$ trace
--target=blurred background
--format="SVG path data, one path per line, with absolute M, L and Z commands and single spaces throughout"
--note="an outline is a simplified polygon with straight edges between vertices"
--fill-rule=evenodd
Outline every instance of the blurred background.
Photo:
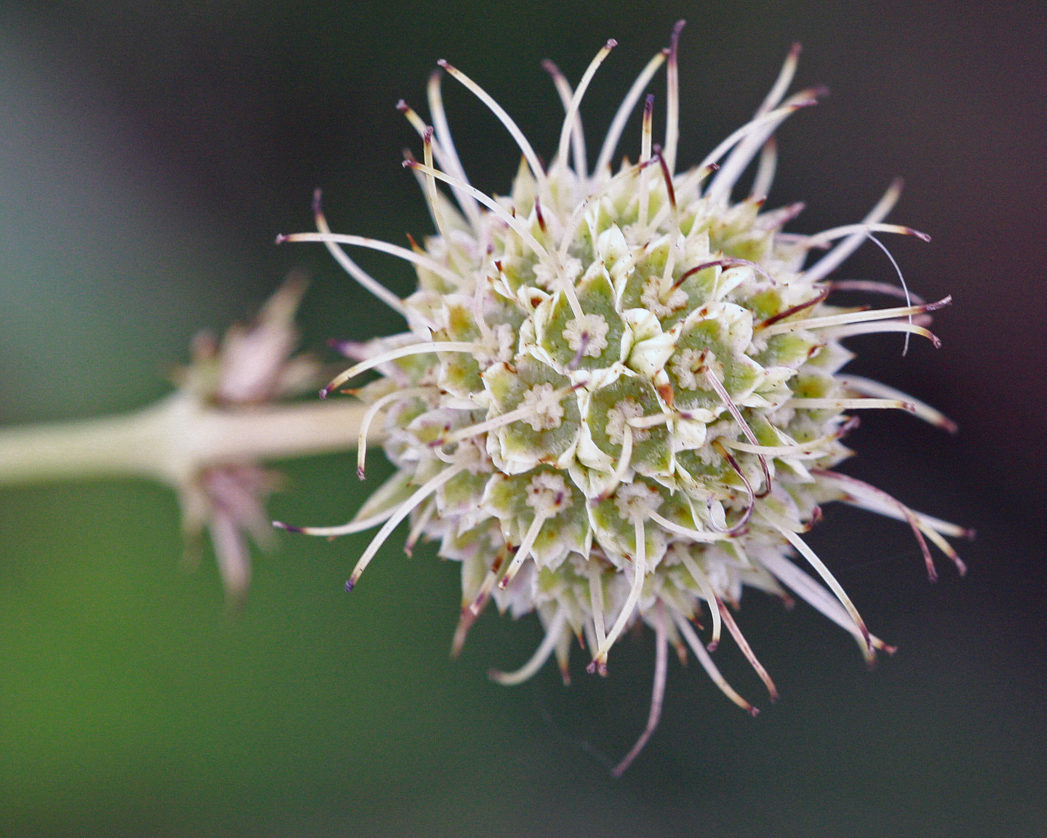
M 626 87 L 683 16 L 681 163 L 692 164 L 757 108 L 793 40 L 804 44 L 797 85 L 828 83 L 833 95 L 785 124 L 772 203 L 808 202 L 793 228 L 807 233 L 860 219 L 896 174 L 907 188 L 891 219 L 929 231 L 934 241 L 889 240 L 911 288 L 930 300 L 951 293 L 955 304 L 935 318 L 940 352 L 917 340 L 903 359 L 900 335 L 858 340 L 856 369 L 915 394 L 960 421 L 954 438 L 904 416 L 864 415 L 849 470 L 924 511 L 978 528 L 977 541 L 959 545 L 971 571 L 962 581 L 944 561 L 932 586 L 906 526 L 834 509 L 813 539 L 876 632 L 901 648 L 868 672 L 848 636 L 800 605 L 791 613 L 759 594 L 745 596 L 740 621 L 783 696 L 773 708 L 730 643 L 717 655 L 728 679 L 765 710 L 755 721 L 725 700 L 696 667 L 671 666 L 662 727 L 622 781 L 607 774 L 644 726 L 653 664 L 653 638 L 640 634 L 619 645 L 608 680 L 586 678 L 580 662 L 566 691 L 551 666 L 529 684 L 508 690 L 486 680 L 488 666 L 513 668 L 528 657 L 541 635 L 534 620 L 480 619 L 459 661 L 447 659 L 459 603 L 457 565 L 436 561 L 431 545 L 405 559 L 393 538 L 350 601 L 341 587 L 369 534 L 332 543 L 284 535 L 275 554 L 258 557 L 247 607 L 230 616 L 210 553 L 186 573 L 174 494 L 148 482 L 77 483 L 0 491 L 0 833 L 8 835 L 645 834 L 1047 835 L 1047 579 L 1044 520 L 1047 237 L 1044 222 L 1047 53 L 1042 4 L 764 2 L 529 3 L 52 2 L 5 0 L 0 15 L 0 417 L 4 425 L 105 414 L 143 406 L 168 391 L 167 376 L 201 327 L 222 328 L 255 308 L 293 267 L 314 278 L 301 315 L 306 344 L 392 332 L 400 323 L 340 272 L 318 245 L 273 246 L 275 233 L 311 229 L 310 193 L 321 185 L 333 228 L 402 242 L 432 229 L 412 177 L 401 169 L 402 149 L 420 142 L 393 106 L 401 96 L 424 113 L 426 77 L 442 56 L 483 82 L 547 156 L 558 137 L 561 108 L 540 62 L 552 57 L 574 82 L 608 36 L 620 41 L 590 89 L 582 115 L 593 134 L 603 131 Z M 382 477 L 378 456 L 362 485 L 348 456 L 287 463 L 291 487 L 271 502 L 272 517 L 311 523 L 343 521 Z M 474 184 L 504 192 L 519 158 L 504 131 L 466 92 L 444 85 L 458 149 Z M 403 263 L 363 252 L 359 261 L 400 294 L 413 284 Z M 884 254 L 864 247 L 839 275 L 895 280 Z M 639 117 L 633 118 L 621 149 L 635 156 Z

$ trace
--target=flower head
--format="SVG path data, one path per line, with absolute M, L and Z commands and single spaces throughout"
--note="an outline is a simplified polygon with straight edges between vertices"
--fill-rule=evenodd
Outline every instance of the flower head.
M 802 536 L 828 501 L 844 501 L 910 523 L 934 576 L 927 539 L 964 568 L 944 536 L 963 535 L 963 529 L 918 513 L 876 489 L 833 470 L 849 453 L 843 442 L 858 410 L 896 407 L 948 428 L 950 422 L 931 408 L 875 382 L 840 373 L 851 356 L 841 343 L 848 335 L 897 331 L 938 341 L 926 328 L 930 312 L 948 302 L 926 303 L 905 293 L 904 306 L 845 309 L 830 303 L 833 270 L 876 233 L 925 234 L 883 221 L 900 194 L 895 183 L 862 221 L 808 236 L 783 232 L 802 207 L 764 208 L 775 165 L 774 131 L 791 114 L 816 102 L 816 88 L 787 95 L 799 54 L 795 47 L 754 118 L 728 137 L 694 168 L 677 171 L 679 24 L 669 47 L 650 61 L 626 95 L 590 170 L 579 112 L 585 90 L 616 42 L 601 49 L 575 89 L 549 64 L 565 113 L 558 147 L 546 166 L 508 113 L 465 73 L 443 60 L 428 87 L 433 127 L 402 102 L 400 109 L 422 137 L 422 158 L 406 158 L 427 200 L 437 233 L 411 248 L 331 232 L 316 201 L 317 232 L 280 239 L 323 242 L 356 280 L 406 318 L 405 332 L 350 348 L 356 362 L 321 391 L 324 397 L 370 370 L 379 378 L 350 392 L 370 406 L 362 434 L 379 422 L 395 473 L 348 525 L 304 529 L 327 536 L 381 527 L 348 579 L 350 590 L 398 524 L 410 517 L 409 546 L 422 536 L 438 540 L 440 556 L 462 562 L 463 609 L 453 648 L 489 601 L 516 616 L 536 611 L 547 635 L 532 659 L 516 672 L 493 675 L 504 684 L 524 680 L 555 654 L 566 679 L 573 636 L 584 641 L 591 671 L 606 672 L 611 650 L 629 626 L 641 620 L 655 629 L 657 656 L 651 716 L 641 739 L 616 770 L 623 771 L 658 724 L 668 642 L 690 649 L 720 688 L 741 707 L 756 711 L 723 680 L 710 656 L 726 628 L 775 697 L 775 687 L 731 616 L 745 586 L 802 598 L 854 636 L 867 659 L 888 646 L 869 632 L 855 605 Z M 470 185 L 455 149 L 440 95 L 441 75 L 450 75 L 482 100 L 519 146 L 523 161 L 507 197 L 488 196 Z M 667 66 L 666 124 L 660 145 L 655 142 L 653 96 L 645 98 L 636 160 L 611 167 L 627 119 L 662 64 Z M 352 261 L 343 246 L 374 248 L 414 264 L 418 290 L 399 300 Z M 737 180 L 755 159 L 757 167 L 750 194 L 735 197 Z M 691 625 L 707 612 L 711 634 L 703 642 Z M 893 285 L 871 281 L 861 288 L 895 296 Z

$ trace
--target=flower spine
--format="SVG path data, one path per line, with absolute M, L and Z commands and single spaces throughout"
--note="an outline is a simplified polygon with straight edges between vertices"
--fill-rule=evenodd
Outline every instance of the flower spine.
M 574 91 L 553 64 L 547 64 L 566 113 L 558 147 L 546 167 L 507 112 L 465 73 L 442 60 L 428 87 L 432 127 L 405 103 L 398 106 L 421 137 L 422 159 L 406 158 L 428 203 L 437 234 L 408 248 L 330 231 L 316 197 L 317 232 L 279 237 L 281 241 L 322 242 L 357 281 L 405 317 L 406 332 L 346 347 L 357 362 L 321 391 L 325 397 L 370 370 L 380 377 L 349 392 L 372 406 L 361 432 L 360 475 L 371 421 L 380 421 L 386 454 L 398 470 L 347 525 L 321 528 L 283 527 L 328 536 L 382 525 L 346 583 L 350 590 L 400 521 L 411 518 L 408 549 L 422 536 L 439 541 L 439 556 L 462 562 L 462 611 L 453 651 L 489 601 L 517 617 L 535 610 L 547 634 L 532 659 L 516 672 L 492 674 L 505 685 L 523 681 L 555 653 L 565 680 L 574 637 L 587 649 L 589 672 L 606 673 L 611 649 L 630 625 L 644 620 L 656 633 L 655 685 L 647 728 L 615 772 L 623 772 L 657 726 L 666 675 L 666 644 L 690 648 L 722 692 L 746 710 L 757 711 L 725 682 L 710 657 L 726 628 L 775 698 L 776 690 L 730 612 L 746 584 L 785 598 L 794 593 L 854 636 L 867 660 L 888 645 L 870 633 L 857 609 L 826 565 L 802 539 L 827 501 L 843 501 L 909 523 L 934 578 L 928 539 L 964 570 L 946 536 L 964 536 L 964 529 L 918 513 L 878 490 L 832 469 L 849 454 L 842 441 L 861 409 L 903 409 L 946 429 L 950 420 L 906 395 L 840 371 L 851 356 L 840 341 L 866 332 L 901 332 L 939 342 L 926 328 L 930 313 L 950 300 L 928 303 L 879 281 L 859 283 L 858 289 L 904 298 L 906 304 L 883 308 L 841 308 L 831 304 L 832 272 L 858 246 L 878 233 L 928 236 L 884 220 L 900 194 L 896 182 L 862 221 L 809 236 L 782 231 L 803 207 L 763 208 L 775 164 L 774 130 L 793 112 L 816 103 L 818 89 L 787 95 L 800 51 L 794 47 L 759 111 L 694 168 L 677 173 L 678 103 L 677 43 L 681 21 L 668 48 L 651 59 L 625 97 L 590 172 L 579 110 L 586 87 L 616 42 L 600 50 Z M 488 196 L 470 185 L 455 149 L 439 89 L 446 73 L 482 100 L 519 146 L 523 159 L 508 197 Z M 654 144 L 653 96 L 644 101 L 638 158 L 610 167 L 626 120 L 662 63 L 668 65 L 664 143 Z M 344 246 L 378 249 L 415 265 L 418 291 L 398 300 L 351 260 Z M 738 177 L 758 159 L 751 194 L 733 198 Z M 702 642 L 691 625 L 707 612 L 711 634 Z

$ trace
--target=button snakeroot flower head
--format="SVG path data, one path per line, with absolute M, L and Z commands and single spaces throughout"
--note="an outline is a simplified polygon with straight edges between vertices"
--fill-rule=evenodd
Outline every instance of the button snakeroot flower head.
M 348 524 L 300 529 L 328 537 L 380 527 L 347 581 L 350 590 L 396 527 L 409 517 L 408 549 L 422 536 L 438 540 L 440 556 L 462 562 L 462 611 L 453 651 L 489 601 L 517 616 L 535 611 L 547 634 L 532 658 L 515 672 L 492 675 L 505 685 L 524 681 L 554 654 L 566 681 L 574 637 L 585 646 L 589 672 L 606 673 L 611 650 L 627 628 L 642 620 L 656 635 L 655 684 L 647 727 L 615 773 L 624 771 L 657 726 L 666 676 L 667 644 L 690 649 L 719 688 L 741 708 L 757 711 L 725 682 L 711 658 L 725 627 L 775 698 L 776 688 L 731 615 L 745 585 L 806 601 L 853 636 L 867 659 L 890 647 L 870 633 L 857 608 L 802 535 L 819 517 L 819 505 L 838 500 L 909 523 L 934 579 L 930 541 L 964 571 L 947 539 L 967 534 L 833 468 L 850 454 L 842 441 L 862 409 L 902 409 L 947 430 L 953 424 L 934 409 L 886 386 L 840 371 L 851 356 L 841 342 L 850 335 L 894 331 L 938 341 L 927 328 L 929 313 L 950 301 L 927 303 L 883 281 L 833 281 L 830 274 L 862 243 L 880 233 L 928 236 L 884 220 L 900 194 L 896 182 L 863 220 L 809 236 L 783 232 L 802 207 L 764 208 L 775 165 L 774 131 L 789 115 L 816 102 L 817 88 L 787 95 L 800 51 L 794 48 L 756 114 L 690 170 L 676 170 L 679 131 L 677 47 L 682 21 L 667 48 L 648 63 L 622 101 L 590 171 L 579 109 L 586 89 L 616 42 L 606 42 L 574 90 L 554 65 L 547 64 L 565 112 L 558 148 L 546 166 L 508 113 L 465 73 L 443 60 L 427 87 L 432 126 L 405 103 L 398 106 L 421 137 L 422 157 L 405 159 L 424 193 L 437 233 L 410 248 L 330 231 L 316 198 L 317 232 L 280 237 L 281 241 L 323 242 L 354 279 L 406 318 L 406 332 L 351 348 L 356 361 L 321 392 L 325 397 L 369 370 L 380 377 L 350 392 L 370 406 L 361 430 L 358 471 L 363 476 L 368 430 L 381 425 L 386 455 L 398 469 Z M 490 196 L 471 186 L 455 148 L 440 94 L 445 73 L 483 101 L 520 148 L 523 160 L 508 196 Z M 344 247 L 371 247 L 412 263 L 419 289 L 401 301 L 355 264 Z M 668 71 L 664 136 L 655 144 L 654 97 L 644 99 L 638 156 L 611 169 L 625 123 L 663 63 Z M 841 308 L 828 300 L 840 288 L 904 298 L 904 306 Z M 750 194 L 735 198 L 737 180 L 755 159 L 756 170 Z M 702 641 L 691 623 L 707 620 L 710 634 Z

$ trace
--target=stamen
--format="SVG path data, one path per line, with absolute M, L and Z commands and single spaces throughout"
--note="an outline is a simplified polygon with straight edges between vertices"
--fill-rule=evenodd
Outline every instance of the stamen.
M 597 70 L 618 42 L 610 38 L 592 60 L 582 77 L 566 111 L 564 122 L 561 131 L 556 159 L 566 166 L 568 151 L 568 145 L 572 129 L 576 124 L 581 125 L 577 118 L 581 101 L 589 85 Z M 587 177 L 584 168 L 577 172 L 580 178 Z
M 392 532 L 410 513 L 417 506 L 427 497 L 436 491 L 443 485 L 473 465 L 471 458 L 465 460 L 444 470 L 429 480 L 398 506 L 372 540 L 354 568 L 346 585 L 347 592 L 353 590 L 363 572 Z
M 798 60 L 802 49 L 800 42 L 792 43 L 790 50 L 772 87 L 757 112 L 758 115 L 769 112 L 779 103 L 791 84 L 798 65 Z
M 628 118 L 647 85 L 669 54 L 670 50 L 666 49 L 653 56 L 638 76 L 622 101 L 610 125 L 593 170 L 594 174 L 598 175 L 610 166 L 611 158 L 615 151 Z
M 677 213 L 677 206 L 671 171 L 664 156 L 660 150 L 656 150 L 656 154 L 666 187 L 667 194 L 669 199 L 669 205 L 674 215 Z
M 320 537 L 332 538 L 352 534 L 370 529 L 387 520 L 392 515 L 395 508 L 390 508 L 362 519 L 354 520 L 342 525 L 323 527 L 296 526 L 280 521 L 271 521 L 274 527 L 290 532 Z
M 710 368 L 705 370 L 707 379 L 740 428 L 744 436 L 754 445 L 759 445 L 758 440 L 724 386 Z M 764 484 L 762 492 L 755 495 L 756 499 L 764 497 L 771 491 L 771 477 L 768 464 L 765 455 L 757 454 L 763 472 Z
M 863 652 L 867 660 L 871 661 L 874 656 L 874 648 L 868 628 L 853 603 L 837 580 L 812 549 L 795 533 L 772 522 L 772 524 L 779 532 L 810 564 L 832 591 L 850 616 L 865 642 Z
M 536 512 L 535 516 L 503 577 L 498 583 L 498 588 L 504 592 L 513 581 L 531 552 L 535 541 L 548 517 Z
M 621 634 L 634 612 L 640 598 L 645 577 L 647 572 L 645 532 L 642 518 L 638 516 L 634 519 L 634 534 L 636 541 L 635 557 L 632 564 L 633 575 L 629 594 L 610 632 L 598 649 L 587 669 L 590 674 L 606 665 L 608 651 Z
M 831 280 L 830 285 L 831 291 L 862 292 L 877 293 L 900 298 L 905 300 L 907 305 L 916 304 L 922 304 L 926 301 L 918 295 L 905 288 L 901 288 L 886 282 L 875 280 L 849 279 Z
M 645 100 L 642 117 L 641 148 L 639 163 L 640 167 L 639 206 L 637 225 L 641 227 L 646 227 L 648 223 L 649 199 L 648 176 L 647 165 L 651 158 L 652 150 L 653 120 L 653 95 L 648 95 Z
M 396 256 L 440 276 L 456 287 L 462 283 L 462 277 L 424 254 L 383 241 L 367 237 L 347 234 L 334 234 L 327 231 L 318 233 L 300 233 L 276 236 L 277 245 L 287 242 L 320 242 L 326 244 L 343 244 L 363 247 Z M 354 273 L 354 278 L 360 279 Z
M 439 207 L 439 197 L 436 186 L 436 182 L 431 173 L 434 169 L 433 150 L 433 138 L 434 130 L 433 126 L 427 126 L 423 134 L 423 158 L 427 170 L 425 174 L 426 195 L 434 225 L 438 233 L 444 240 L 448 240 L 448 232 Z
M 747 506 L 738 522 L 732 527 L 727 527 L 724 520 L 724 529 L 719 530 L 715 521 L 710 518 L 710 524 L 714 530 L 720 531 L 730 536 L 736 535 L 743 531 L 748 523 L 755 507 L 756 496 L 749 480 L 734 457 L 723 446 L 718 440 L 714 440 L 712 446 L 725 458 L 732 469 L 742 481 L 748 496 Z M 712 498 L 706 503 L 711 511 L 712 505 Z
M 909 523 L 921 547 L 931 581 L 936 581 L 937 575 L 920 532 L 927 536 L 953 562 L 961 576 L 966 573 L 966 566 L 953 547 L 943 537 L 942 533 L 957 537 L 973 538 L 973 531 L 914 511 L 888 493 L 862 481 L 833 471 L 820 469 L 813 472 L 818 476 L 835 482 L 850 496 L 851 500 L 845 498 L 844 502 L 882 515 Z
M 437 511 L 437 503 L 428 503 L 425 507 L 419 514 L 416 521 L 412 525 L 410 529 L 404 545 L 404 552 L 410 558 L 413 554 L 413 550 L 418 541 L 422 536 L 428 524 Z
M 826 299 L 831 291 L 827 288 L 820 291 L 818 295 L 811 299 L 792 306 L 754 325 L 754 332 L 763 330 L 794 315 L 803 310 L 815 307 Z
M 913 404 L 898 399 L 868 398 L 808 398 L 798 397 L 788 399 L 783 406 L 793 408 L 816 410 L 892 409 L 899 409 L 916 415 L 916 410 Z
M 947 296 L 936 302 L 919 305 L 878 309 L 871 309 L 784 322 L 769 325 L 765 320 L 761 327 L 766 336 L 802 330 L 813 330 L 855 323 L 861 323 L 900 318 L 937 310 L 951 303 L 951 296 Z
M 361 286 L 402 316 L 407 317 L 407 310 L 401 299 L 386 288 L 356 264 L 343 250 L 330 240 L 325 240 L 325 244 L 329 252 L 339 265 L 357 281 Z M 325 236 L 330 236 L 331 232 L 322 209 L 322 191 L 318 188 L 314 190 L 313 203 L 313 212 L 318 231 Z M 291 236 L 284 239 L 291 240 Z
M 789 98 L 782 107 L 757 116 L 734 134 L 738 134 L 737 142 L 730 154 L 712 180 L 706 193 L 711 202 L 727 201 L 738 178 L 767 139 L 788 116 L 799 108 L 817 104 L 817 97 L 825 91 L 821 89 L 808 89 L 800 92 Z M 717 160 L 721 154 L 709 154 L 703 163 Z
M 414 344 L 394 348 L 362 361 L 339 374 L 326 385 L 320 392 L 320 397 L 325 398 L 333 391 L 349 380 L 362 373 L 384 363 L 413 355 L 444 352 L 463 353 L 474 353 L 476 347 L 472 342 L 450 341 L 425 341 Z
M 655 628 L 656 632 L 656 654 L 651 703 L 647 722 L 643 731 L 631 749 L 611 772 L 613 777 L 620 778 L 643 749 L 658 726 L 663 703 L 667 676 L 667 653 L 668 647 L 664 605 L 659 599 L 656 606 Z
M 670 173 L 675 172 L 679 133 L 679 80 L 678 47 L 679 38 L 686 21 L 682 19 L 677 21 L 672 32 L 667 65 L 666 83 L 667 95 L 665 136 L 664 141 L 665 164 Z
M 776 553 L 769 551 L 761 555 L 761 562 L 777 579 L 810 605 L 855 638 L 864 651 L 865 640 L 850 616 L 830 593 L 788 559 Z M 873 646 L 878 650 L 893 654 L 896 649 L 874 635 L 870 635 Z
M 764 143 L 759 156 L 756 173 L 750 191 L 750 199 L 761 199 L 766 197 L 772 184 L 777 165 L 777 142 L 773 136 Z M 793 205 L 802 208 L 803 203 Z
M 762 681 L 767 689 L 772 703 L 778 700 L 778 692 L 771 678 L 766 670 L 756 657 L 751 647 L 741 631 L 727 607 L 722 600 L 718 598 L 716 603 L 722 619 L 741 651 Z
M 860 230 L 839 243 L 835 248 L 804 272 L 805 278 L 813 284 L 828 275 L 848 258 L 868 236 L 868 230 Z M 900 197 L 903 184 L 902 178 L 895 178 L 881 198 L 862 221 L 862 225 L 873 225 L 885 218 Z
M 738 694 L 725 680 L 688 621 L 682 614 L 674 611 L 672 614 L 675 622 L 686 643 L 692 650 L 709 677 L 716 685 L 731 701 L 754 717 L 759 713 L 758 709 Z
M 488 674 L 491 679 L 505 686 L 511 686 L 527 680 L 537 672 L 553 652 L 563 631 L 566 621 L 566 609 L 560 608 L 547 628 L 545 637 L 530 660 L 519 669 L 508 673 L 496 670 L 490 670 Z
M 427 175 L 461 189 L 490 210 L 522 239 L 534 252 L 540 259 L 551 261 L 551 257 L 545 247 L 537 241 L 520 219 L 514 216 L 495 200 L 479 190 L 447 173 L 430 167 L 411 159 L 405 159 L 403 163 L 404 167 L 423 172 Z M 455 284 L 461 281 L 460 276 Z
M 430 393 L 431 388 L 410 388 L 405 390 L 396 390 L 381 397 L 369 406 L 362 419 L 358 439 L 357 475 L 360 480 L 365 479 L 365 466 L 367 449 L 368 435 L 371 423 L 378 413 L 388 404 L 401 398 L 409 398 Z
M 669 531 L 695 541 L 706 543 L 713 543 L 722 540 L 722 534 L 708 532 L 686 527 L 678 524 L 663 516 L 654 510 L 649 513 L 650 519 L 664 528 Z
M 916 416 L 923 420 L 952 434 L 958 433 L 958 427 L 956 423 L 934 408 L 923 402 L 915 399 L 906 393 L 884 384 L 864 377 L 848 375 L 837 380 L 844 387 L 855 391 L 863 395 L 896 400 L 905 402 Z
M 909 332 L 928 339 L 936 349 L 941 348 L 941 340 L 929 330 L 924 327 L 906 322 L 886 321 L 872 323 L 861 323 L 832 328 L 832 334 L 834 338 L 841 339 L 851 336 L 872 333 Z
M 712 622 L 711 637 L 707 647 L 709 652 L 714 652 L 720 643 L 722 623 L 720 612 L 717 605 L 719 598 L 715 592 L 707 575 L 700 568 L 694 558 L 686 553 L 682 553 L 680 557 L 685 566 L 698 586 L 709 607 Z
M 631 427 L 627 423 L 623 423 L 622 430 L 621 452 L 618 464 L 613 475 L 613 481 L 612 486 L 617 487 L 624 479 L 629 469 L 633 447 L 633 432 Z M 612 490 L 609 489 L 605 491 L 605 495 Z
M 426 144 L 431 145 L 436 161 L 446 169 L 453 169 L 453 163 L 448 157 L 434 135 L 434 128 L 426 125 L 419 115 L 402 100 L 397 103 L 397 108 L 408 120 Z M 430 205 L 430 213 L 438 230 L 445 236 L 444 229 L 437 210 L 436 191 L 429 182 L 429 178 L 415 170 L 413 173 L 419 181 L 427 201 Z M 465 212 L 474 228 L 478 229 L 479 215 L 476 211 L 475 202 L 459 189 L 452 186 L 456 201 L 463 209 L 468 207 L 476 217 Z M 430 166 L 434 166 L 431 157 L 426 155 L 426 163 Z M 411 157 L 410 152 L 405 150 L 405 156 Z
M 588 574 L 589 578 L 590 598 L 593 617 L 593 624 L 595 635 L 595 643 L 591 644 L 598 649 L 604 642 L 606 637 L 602 580 L 602 572 L 595 559 L 590 556 Z M 602 666 L 597 667 L 598 672 L 602 677 L 607 675 L 606 662 Z
M 586 168 L 587 164 L 584 131 L 580 117 L 576 111 L 570 120 L 571 146 L 574 170 L 580 181 L 587 179 Z M 568 123 L 567 115 L 570 111 L 573 96 L 573 92 L 568 81 L 559 68 L 553 61 L 547 59 L 542 61 L 542 66 L 551 76 L 565 111 L 565 127 Z M 566 166 L 566 159 L 562 163 Z
M 793 101 L 765 114 L 756 117 L 733 132 L 718 144 L 701 162 L 695 169 L 699 171 L 709 168 L 725 154 L 727 150 L 756 130 L 768 125 L 775 126 L 798 109 L 815 105 L 817 100 L 807 100 L 793 103 Z M 724 166 L 720 166 L 718 171 L 722 171 Z
M 430 113 L 440 142 L 437 148 L 446 152 L 442 155 L 437 151 L 437 158 L 442 168 L 452 174 L 462 183 L 468 184 L 468 179 L 457 153 L 446 116 L 446 112 L 442 102 L 441 85 L 442 72 L 436 71 L 431 74 L 427 87 L 427 91 Z M 451 184 L 457 201 L 470 220 L 474 230 L 478 231 L 482 228 L 481 214 L 475 201 L 468 193 Z
M 445 70 L 484 103 L 496 118 L 503 124 L 519 147 L 539 185 L 539 193 L 545 191 L 545 173 L 537 155 L 521 130 L 504 109 L 479 85 L 457 68 L 450 64 L 446 60 L 440 59 L 436 63 Z
M 904 276 L 897 262 L 885 245 L 874 236 L 870 234 L 869 237 L 883 252 L 887 257 L 894 269 L 898 277 L 907 305 L 911 305 L 912 303 Z M 906 332 L 904 338 L 902 354 L 903 357 L 907 355 L 910 341 L 910 333 Z M 912 315 L 909 315 L 909 323 L 913 322 Z

